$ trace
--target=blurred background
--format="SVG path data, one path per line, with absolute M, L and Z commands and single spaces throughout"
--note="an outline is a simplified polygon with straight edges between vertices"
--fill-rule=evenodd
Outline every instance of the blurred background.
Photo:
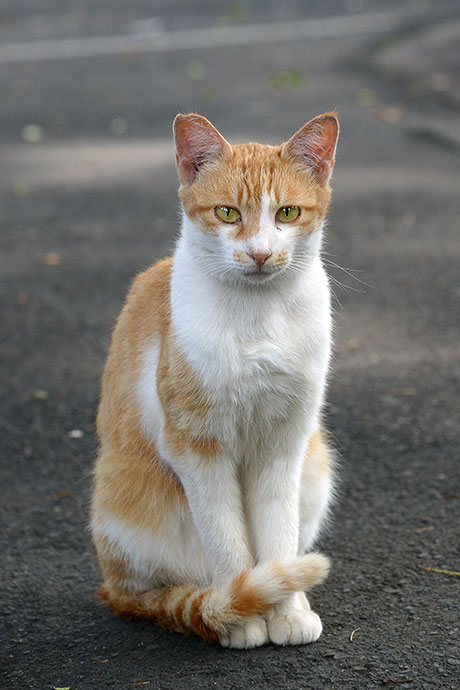
M 412 680 L 416 687 L 455 687 L 458 669 L 458 600 L 452 596 L 451 577 L 424 570 L 427 566 L 453 573 L 459 570 L 458 509 L 460 493 L 458 445 L 459 339 L 460 3 L 456 0 L 343 0 L 307 1 L 114 0 L 3 0 L 0 9 L 0 217 L 2 328 L 0 333 L 2 468 L 1 501 L 6 687 L 127 688 L 144 681 L 161 688 L 203 686 L 203 671 L 223 687 L 300 687 L 356 687 L 373 687 L 383 679 Z M 96 448 L 94 428 L 100 377 L 114 320 L 134 275 L 173 250 L 180 222 L 170 124 L 177 112 L 195 111 L 208 117 L 230 141 L 282 142 L 312 116 L 336 108 L 342 122 L 324 256 L 334 289 L 336 344 L 326 418 L 342 460 L 343 478 L 335 525 L 321 545 L 333 558 L 335 569 L 329 584 L 314 596 L 326 626 L 322 641 L 307 650 L 268 650 L 243 656 L 204 647 L 201 643 L 111 618 L 93 599 L 99 576 L 86 529 L 89 474 Z M 315 670 L 312 678 L 305 678 L 305 654 Z M 349 644 L 351 630 L 363 630 Z M 435 598 L 438 608 L 425 616 Z M 402 633 L 410 626 L 410 645 Z

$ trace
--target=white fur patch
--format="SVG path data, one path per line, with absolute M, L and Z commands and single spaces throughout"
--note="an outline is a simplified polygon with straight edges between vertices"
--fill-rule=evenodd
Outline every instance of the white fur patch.
M 147 439 L 152 442 L 161 453 L 163 433 L 164 417 L 162 406 L 157 391 L 157 373 L 160 351 L 160 346 L 159 342 L 155 341 L 147 345 L 142 356 L 142 365 L 136 386 L 136 396 L 139 407 L 141 426 L 144 433 Z
M 146 588 L 155 585 L 163 580 L 171 584 L 184 582 L 205 585 L 209 584 L 211 577 L 208 564 L 196 529 L 190 515 L 172 517 L 167 527 L 159 532 L 154 534 L 143 528 L 129 525 L 105 511 L 93 526 L 93 531 L 107 539 L 121 551 L 122 555 L 128 558 L 135 575 L 135 586 Z

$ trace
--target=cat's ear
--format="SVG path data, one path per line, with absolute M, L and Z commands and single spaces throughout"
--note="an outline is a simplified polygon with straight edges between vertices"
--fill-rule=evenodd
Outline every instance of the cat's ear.
M 311 170 L 320 184 L 327 183 L 332 173 L 339 130 L 339 124 L 335 113 L 327 113 L 314 118 L 300 128 L 282 147 L 282 156 L 294 158 L 306 167 Z
M 232 151 L 230 144 L 223 138 L 217 130 L 205 117 L 193 113 L 188 115 L 178 114 L 175 119 L 173 125 L 177 165 L 180 181 L 184 184 L 191 184 L 197 176 L 202 166 L 216 158 L 231 155 Z

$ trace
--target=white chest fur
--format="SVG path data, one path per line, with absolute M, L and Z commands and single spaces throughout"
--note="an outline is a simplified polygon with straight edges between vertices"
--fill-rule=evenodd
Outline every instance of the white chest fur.
M 307 436 L 317 422 L 323 395 L 330 351 L 330 311 L 328 282 L 318 255 L 304 273 L 274 286 L 234 286 L 212 279 L 198 270 L 182 242 L 175 255 L 171 292 L 173 325 L 185 357 L 202 379 L 205 388 L 211 392 L 214 405 L 210 432 L 233 453 L 241 454 L 261 444 L 271 446 L 282 422 L 286 432 Z

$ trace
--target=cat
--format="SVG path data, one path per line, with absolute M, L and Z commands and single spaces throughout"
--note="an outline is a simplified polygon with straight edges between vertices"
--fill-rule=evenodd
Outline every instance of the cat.
M 333 456 L 320 421 L 331 346 L 331 317 L 328 281 L 320 259 L 322 228 L 330 200 L 330 185 L 339 127 L 336 112 L 314 117 L 280 147 L 250 143 L 231 146 L 206 118 L 194 113 L 175 117 L 174 137 L 183 213 L 182 232 L 173 256 L 158 262 L 135 279 L 117 323 L 104 372 L 97 422 L 100 448 L 94 472 L 92 532 L 104 580 L 99 593 L 117 615 L 154 622 L 163 627 L 235 648 L 251 648 L 270 642 L 280 645 L 310 643 L 321 635 L 321 619 L 311 609 L 304 592 L 324 579 L 330 566 L 327 557 L 310 551 L 328 512 L 334 484 Z

